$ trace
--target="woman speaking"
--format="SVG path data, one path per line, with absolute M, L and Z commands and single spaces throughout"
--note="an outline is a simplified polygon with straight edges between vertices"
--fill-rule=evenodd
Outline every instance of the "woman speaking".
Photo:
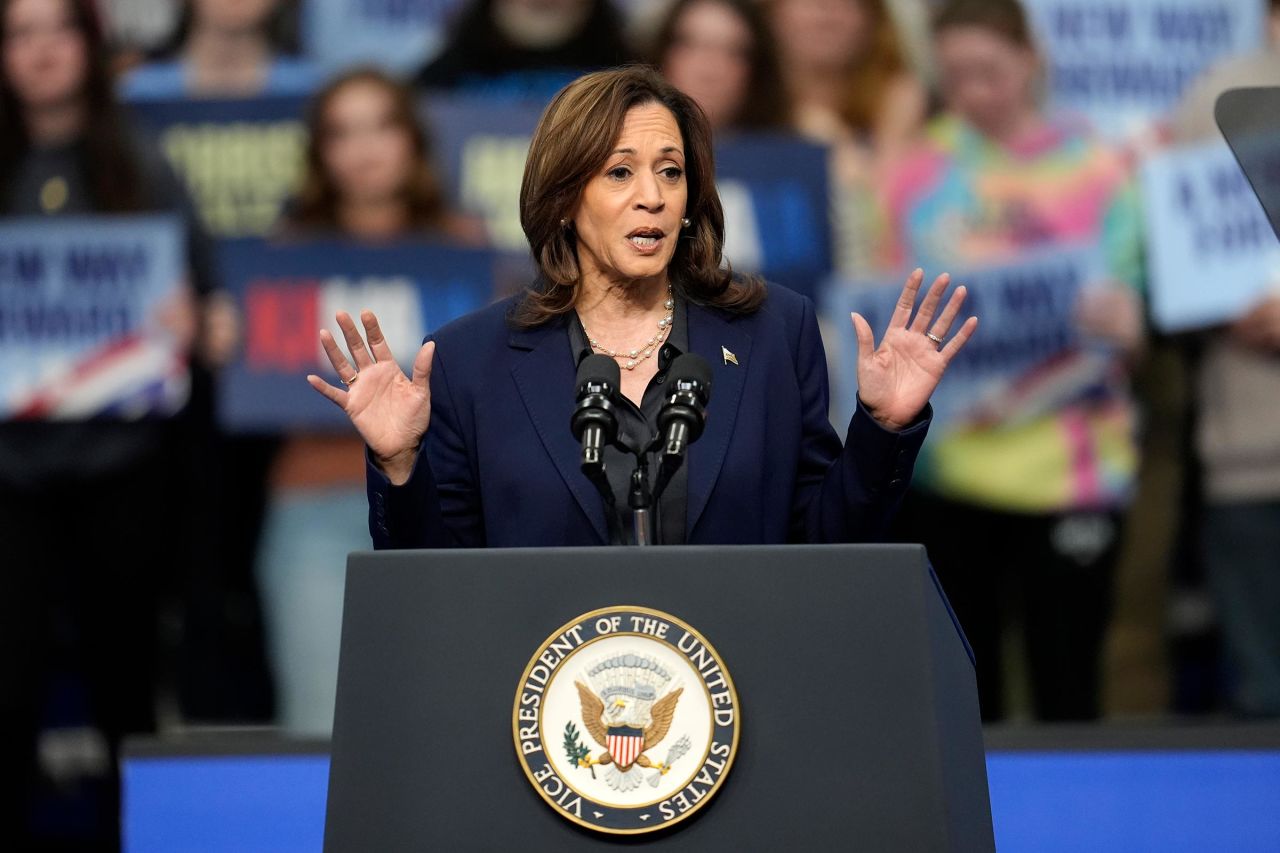
M 912 273 L 878 348 L 865 318 L 852 315 L 858 342 L 858 402 L 843 446 L 829 423 L 826 363 L 813 303 L 798 294 L 722 268 L 723 213 L 714 182 L 711 131 L 699 107 L 650 69 L 629 67 L 585 75 L 562 90 L 547 107 L 531 142 L 520 195 L 521 222 L 541 274 L 528 291 L 445 325 L 418 350 L 410 377 L 398 366 L 372 312 L 362 312 L 363 337 L 350 315 L 337 314 L 350 358 L 326 329 L 319 336 L 345 390 L 312 375 L 307 380 L 348 415 L 365 442 L 371 535 L 376 548 L 599 545 L 627 540 L 631 460 L 659 457 L 649 446 L 667 397 L 668 372 L 681 354 L 696 353 L 712 367 L 705 430 L 667 485 L 655 510 L 662 544 L 724 544 L 869 541 L 882 536 L 908 482 L 929 422 L 928 400 L 949 363 L 977 327 L 972 316 L 947 340 L 965 296 L 958 287 L 939 313 L 949 278 L 937 278 L 912 316 L 924 272 Z M 592 480 L 582 469 L 582 445 L 569 428 L 578 392 L 577 367 L 590 355 L 606 355 L 622 369 L 611 412 L 617 423 L 617 445 L 603 449 L 604 475 Z

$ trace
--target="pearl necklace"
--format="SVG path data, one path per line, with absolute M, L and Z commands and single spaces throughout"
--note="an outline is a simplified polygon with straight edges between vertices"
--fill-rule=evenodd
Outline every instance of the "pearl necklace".
M 667 314 L 658 323 L 658 332 L 637 348 L 626 351 L 614 351 L 600 344 L 583 325 L 583 329 L 592 348 L 613 359 L 627 359 L 620 366 L 628 370 L 634 370 L 637 365 L 651 356 L 669 336 L 673 321 L 673 312 L 674 304 L 671 285 L 668 284 L 668 296 L 664 303 Z

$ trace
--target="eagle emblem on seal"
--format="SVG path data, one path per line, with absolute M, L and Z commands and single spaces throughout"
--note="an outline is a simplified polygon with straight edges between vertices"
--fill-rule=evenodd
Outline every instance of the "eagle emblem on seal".
M 683 687 L 668 688 L 673 677 L 659 662 L 645 655 L 617 654 L 594 663 L 586 671 L 586 683 L 579 679 L 574 682 L 580 700 L 582 723 L 587 733 L 604 751 L 596 758 L 579 741 L 576 747 L 567 740 L 566 747 L 578 767 L 592 769 L 597 766 L 606 767 L 604 780 L 614 791 L 627 792 L 638 788 L 644 780 L 643 768 L 656 771 L 649 781 L 653 786 L 689 747 L 689 739 L 683 736 L 671 747 L 665 760 L 655 762 L 645 753 L 660 744 L 669 734 Z

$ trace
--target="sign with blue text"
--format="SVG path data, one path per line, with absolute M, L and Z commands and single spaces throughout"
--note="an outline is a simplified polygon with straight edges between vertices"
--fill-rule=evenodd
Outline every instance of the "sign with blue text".
M 946 376 L 933 395 L 934 419 L 930 434 L 935 438 L 951 429 L 997 423 L 1008 425 L 1035 417 L 1106 386 L 1114 358 L 1107 347 L 1083 337 L 1075 322 L 1078 301 L 1087 288 L 1103 281 L 1101 256 L 1093 247 L 1062 247 L 1036 252 L 999 267 L 952 271 L 952 289 L 963 284 L 969 294 L 951 333 L 957 331 L 965 316 L 979 316 L 979 331 L 949 365 Z M 856 372 L 857 344 L 849 313 L 860 312 L 869 322 L 879 345 L 902 290 L 903 279 L 888 283 L 830 282 L 823 302 L 829 328 L 835 332 L 837 360 L 846 367 L 838 373 L 835 396 L 842 412 L 852 411 L 857 390 Z M 922 290 L 932 281 L 936 271 L 928 271 Z
M 3 220 L 0 224 L 0 359 L 6 366 L 0 377 L 0 419 L 81 419 L 98 417 L 128 419 L 174 413 L 188 398 L 190 381 L 181 333 L 182 317 L 195 309 L 185 279 L 185 232 L 179 219 L 166 216 L 131 216 Z
M 1084 115 L 1102 132 L 1117 138 L 1135 135 L 1169 112 L 1189 85 L 1218 60 L 1264 47 L 1264 2 L 1257 0 L 1032 0 L 1024 0 L 1047 65 L 1048 100 L 1052 107 Z
M 1172 333 L 1211 326 L 1235 319 L 1271 290 L 1280 289 L 1280 243 L 1235 157 L 1222 141 L 1169 151 L 1145 161 L 1141 173 L 1151 312 L 1154 323 L 1162 331 Z

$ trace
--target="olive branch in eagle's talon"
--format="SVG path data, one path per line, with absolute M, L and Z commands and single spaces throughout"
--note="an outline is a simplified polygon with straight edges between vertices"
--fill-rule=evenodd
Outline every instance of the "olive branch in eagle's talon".
M 590 750 L 581 740 L 578 732 L 572 721 L 566 724 L 565 730 L 564 745 L 568 759 L 575 767 L 583 767 L 590 770 L 592 778 L 595 779 L 594 766 L 597 762 L 590 757 Z

